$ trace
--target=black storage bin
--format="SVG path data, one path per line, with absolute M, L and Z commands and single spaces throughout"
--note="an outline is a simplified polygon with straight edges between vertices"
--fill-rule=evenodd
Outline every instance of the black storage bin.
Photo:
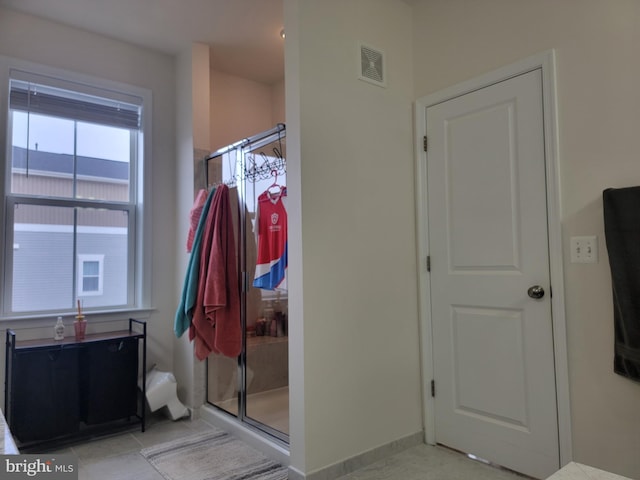
M 78 373 L 78 355 L 79 349 L 75 346 L 63 346 L 65 347 L 46 348 L 24 352 L 16 352 L 13 357 L 12 383 L 16 400 L 10 404 L 11 431 L 20 442 L 27 442 L 48 439 L 77 432 L 79 428 L 78 406 L 79 402 Z
M 134 338 L 129 338 L 95 343 L 82 350 L 80 366 L 81 390 L 80 406 L 81 418 L 88 425 L 101 423 L 137 415 L 137 389 L 138 341 Z
M 49 448 L 109 433 L 139 423 L 143 433 L 145 428 L 146 322 L 130 318 L 128 329 L 86 334 L 84 339 L 69 337 L 59 340 L 48 338 L 16 340 L 16 332 L 8 328 L 6 332 L 5 369 L 5 417 L 21 453 L 41 453 L 43 447 Z M 138 382 L 138 371 L 141 375 L 139 395 Z

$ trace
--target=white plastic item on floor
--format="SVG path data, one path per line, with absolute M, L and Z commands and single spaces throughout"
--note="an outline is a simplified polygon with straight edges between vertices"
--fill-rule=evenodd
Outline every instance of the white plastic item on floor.
M 152 412 L 166 406 L 171 420 L 177 420 L 188 415 L 188 409 L 180 401 L 177 396 L 177 383 L 174 375 L 170 372 L 159 371 L 155 367 L 147 374 L 146 381 L 146 399 Z

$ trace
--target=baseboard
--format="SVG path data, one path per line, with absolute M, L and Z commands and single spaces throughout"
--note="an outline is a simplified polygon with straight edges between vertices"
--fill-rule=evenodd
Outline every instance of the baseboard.
M 420 431 L 355 456 L 316 471 L 306 474 L 306 475 L 290 467 L 289 470 L 289 480 L 332 480 L 348 474 L 403 451 L 414 446 L 419 445 L 424 443 L 424 432 Z
M 288 475 L 288 480 L 305 480 L 305 476 L 304 474 L 293 467 L 289 466 Z

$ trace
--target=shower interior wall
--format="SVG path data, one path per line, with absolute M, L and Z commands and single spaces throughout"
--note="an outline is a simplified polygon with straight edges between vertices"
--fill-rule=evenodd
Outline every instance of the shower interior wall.
M 211 130 L 210 139 L 212 152 L 239 140 L 273 128 L 278 123 L 285 123 L 284 86 L 284 79 L 270 85 L 213 70 L 210 75 L 210 120 Z

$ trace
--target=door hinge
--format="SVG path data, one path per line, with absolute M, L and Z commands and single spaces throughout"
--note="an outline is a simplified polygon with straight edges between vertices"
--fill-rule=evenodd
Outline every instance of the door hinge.
M 431 271 L 431 260 L 430 256 L 427 256 L 426 261 L 426 265 L 428 273 L 429 272 Z
M 435 397 L 435 380 L 432 379 L 431 382 L 431 396 L 434 397 Z
M 428 148 L 428 140 L 426 134 L 423 138 L 423 146 L 424 152 L 427 152 Z

